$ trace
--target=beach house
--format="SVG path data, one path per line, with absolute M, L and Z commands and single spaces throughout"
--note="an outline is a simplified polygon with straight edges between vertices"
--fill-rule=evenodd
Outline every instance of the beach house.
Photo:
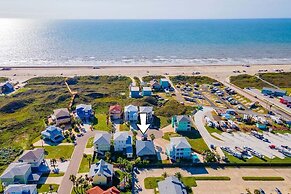
M 183 184 L 178 178 L 174 176 L 170 176 L 170 177 L 165 178 L 165 180 L 161 181 L 158 182 L 158 186 L 159 194 L 187 194 L 187 192 L 186 188 Z
M 163 89 L 171 88 L 169 87 L 171 86 L 169 82 L 166 78 L 161 78 L 160 80 L 160 84 Z
M 132 137 L 129 132 L 116 132 L 113 137 L 114 143 L 114 151 L 119 152 L 123 152 L 128 158 L 132 158 L 133 156 L 132 139 Z
M 166 151 L 166 152 L 170 159 L 174 160 L 181 159 L 190 159 L 191 155 L 191 146 L 188 142 L 185 137 L 174 137 L 170 138 L 170 144 L 167 146 Z
M 89 173 L 89 177 L 92 177 L 93 180 L 92 184 L 95 185 L 112 185 L 112 184 L 114 173 L 113 165 L 106 162 L 102 159 L 100 161 L 96 163 L 91 165 Z
M 142 96 L 151 96 L 152 95 L 152 91 L 151 87 L 143 87 L 142 90 Z
M 147 141 L 140 140 L 136 140 L 136 154 L 139 158 L 140 157 L 148 159 L 146 158 L 152 158 L 156 156 L 156 153 L 153 141 L 145 140 Z
M 287 94 L 287 91 L 278 89 L 263 87 L 262 92 L 261 90 L 262 94 L 267 95 L 272 95 L 276 97 L 282 97 Z
M 82 120 L 87 122 L 90 121 L 90 120 L 93 116 L 92 106 L 90 105 L 84 104 L 80 104 L 76 106 L 76 113 L 78 117 Z
M 93 143 L 94 143 L 94 150 L 97 152 L 104 152 L 102 153 L 109 151 L 110 151 L 111 141 L 111 134 L 110 134 L 106 132 L 104 133 L 98 133 L 95 135 Z
M 14 87 L 13 84 L 9 83 L 11 82 L 7 82 L 5 83 L 0 83 L 0 94 L 8 94 L 14 91 Z
M 71 121 L 71 117 L 69 112 L 67 108 L 60 108 L 62 109 L 57 109 L 52 112 L 54 112 L 52 116 L 52 118 L 56 123 L 58 125 L 69 123 Z
M 36 171 L 40 170 L 39 168 L 44 162 L 44 149 L 42 148 L 36 148 L 32 150 L 27 150 L 23 152 L 23 154 L 19 157 L 18 162 L 21 162 L 30 164 L 33 171 L 35 170 Z
M 150 83 L 151 88 L 155 91 L 159 91 L 161 89 L 161 85 L 160 84 L 157 80 L 153 79 L 155 80 L 151 80 Z
M 41 176 L 40 175 L 42 174 L 32 174 L 31 164 L 25 163 L 26 162 L 21 162 L 19 163 L 11 163 L 3 173 L 0 177 L 1 182 L 5 185 L 16 184 L 20 184 L 37 183 L 39 180 Z
M 125 106 L 124 111 L 124 121 L 136 122 L 138 119 L 138 107 L 133 105 L 127 105 L 129 106 Z
M 173 116 L 172 119 L 171 124 L 174 129 L 176 132 L 183 131 L 190 131 L 191 129 L 191 121 L 189 117 L 190 116 L 184 115 L 176 115 L 178 116 Z
M 139 98 L 140 96 L 140 91 L 139 87 L 132 86 L 131 88 L 130 86 L 130 97 L 133 98 Z
M 153 116 L 154 112 L 153 111 L 153 107 L 151 106 L 140 106 L 139 109 L 139 113 L 142 114 L 146 114 L 147 122 L 149 125 L 153 120 Z
M 30 185 L 24 184 L 11 184 L 7 186 L 4 191 L 4 194 L 35 194 L 39 193 L 37 191 L 37 185 L 35 184 L 28 184 Z
M 122 117 L 122 107 L 119 105 L 112 105 L 114 106 L 110 106 L 109 109 L 109 114 L 111 119 L 114 120 L 121 119 Z
M 61 129 L 58 127 L 51 125 L 53 126 L 48 126 L 45 130 L 41 132 L 41 136 L 42 136 L 44 140 L 49 141 L 56 143 L 57 143 L 61 142 L 64 138 L 63 134 L 62 133 L 62 129 Z

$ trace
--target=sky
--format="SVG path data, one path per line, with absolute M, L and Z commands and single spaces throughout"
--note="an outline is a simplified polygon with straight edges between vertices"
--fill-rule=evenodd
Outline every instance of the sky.
M 225 19 L 248 18 L 291 18 L 291 0 L 0 0 L 0 18 L 15 18 L 60 19 Z

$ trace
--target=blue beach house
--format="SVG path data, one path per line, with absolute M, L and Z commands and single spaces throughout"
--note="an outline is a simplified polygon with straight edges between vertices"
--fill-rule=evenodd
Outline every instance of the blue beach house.
M 81 104 L 80 104 L 76 106 L 76 113 L 78 117 L 82 120 L 89 121 L 92 116 L 93 116 L 92 107 L 91 105 Z
M 140 92 L 139 87 L 130 87 L 130 97 L 133 98 L 139 98 L 140 96 Z
M 133 105 L 127 105 L 129 106 L 125 106 L 124 111 L 124 120 L 127 121 L 132 121 L 134 122 L 138 120 L 138 107 Z
M 191 122 L 189 116 L 185 115 L 179 115 L 177 116 L 173 116 L 172 119 L 172 126 L 176 132 L 183 131 L 190 131 L 191 129 Z
M 151 87 L 143 87 L 142 90 L 142 96 L 151 96 L 152 95 L 152 91 Z
M 4 94 L 8 94 L 14 91 L 14 87 L 11 83 L 7 82 L 6 83 L 2 83 L 2 85 L 0 82 L 0 94 L 3 93 Z
M 188 142 L 185 137 L 172 137 L 174 138 L 170 138 L 170 143 L 167 147 L 166 150 L 166 152 L 170 159 L 176 160 L 179 159 L 190 159 L 191 157 L 191 146 Z
M 165 78 L 161 78 L 160 80 L 160 84 L 163 89 L 169 88 L 170 86 L 170 85 L 169 81 Z
M 59 128 L 55 126 L 48 126 L 45 130 L 41 132 L 42 137 L 46 140 L 50 140 L 52 142 L 57 143 L 61 142 L 64 138 L 63 134 L 62 133 L 62 129 Z

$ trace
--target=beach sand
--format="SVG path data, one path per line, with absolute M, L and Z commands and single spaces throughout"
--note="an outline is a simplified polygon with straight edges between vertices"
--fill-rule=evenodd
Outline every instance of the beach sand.
M 148 75 L 192 75 L 192 71 L 197 71 L 201 73 L 200 75 L 208 76 L 216 79 L 220 81 L 225 81 L 229 76 L 233 75 L 237 75 L 240 73 L 233 73 L 233 70 L 238 70 L 242 73 L 243 69 L 248 74 L 252 75 L 256 73 L 261 69 L 265 69 L 269 71 L 266 72 L 275 72 L 274 69 L 282 69 L 286 72 L 291 72 L 291 64 L 289 65 L 252 65 L 249 67 L 244 67 L 241 65 L 217 65 L 183 66 L 169 66 L 165 65 L 161 66 L 99 66 L 97 70 L 92 67 L 81 67 L 83 66 L 75 67 L 68 66 L 47 67 L 16 67 L 6 71 L 0 71 L 0 77 L 8 77 L 14 82 L 18 81 L 21 82 L 25 81 L 33 77 L 39 77 L 62 76 L 66 77 L 79 76 L 86 76 L 93 75 L 91 76 L 102 75 L 123 75 L 132 77 L 135 76 L 142 77 Z

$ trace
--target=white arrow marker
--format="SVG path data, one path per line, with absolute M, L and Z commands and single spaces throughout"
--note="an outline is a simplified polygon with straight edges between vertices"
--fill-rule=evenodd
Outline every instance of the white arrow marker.
M 142 133 L 144 135 L 148 129 L 150 125 L 151 124 L 146 124 L 146 117 L 147 117 L 146 113 L 141 113 L 140 116 L 141 124 L 137 124 L 138 127 Z

